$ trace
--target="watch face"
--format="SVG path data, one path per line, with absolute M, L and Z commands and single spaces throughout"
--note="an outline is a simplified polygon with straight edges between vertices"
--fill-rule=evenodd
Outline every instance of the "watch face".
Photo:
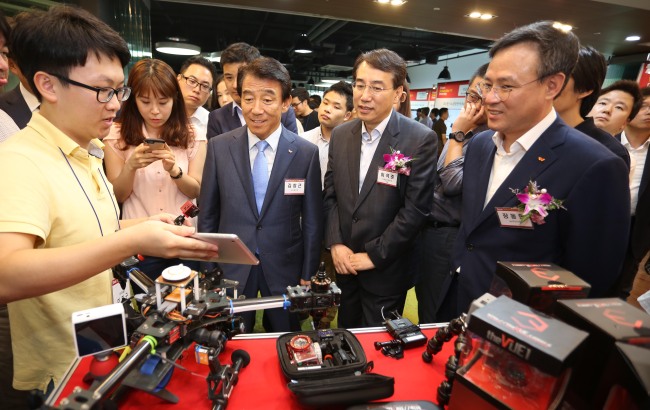
M 451 138 L 458 142 L 463 142 L 465 138 L 465 134 L 461 131 L 460 131 L 453 133 L 449 136 L 453 137 Z

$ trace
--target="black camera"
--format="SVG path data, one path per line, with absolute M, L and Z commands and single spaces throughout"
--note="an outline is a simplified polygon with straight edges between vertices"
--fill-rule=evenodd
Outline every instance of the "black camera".
M 394 339 L 399 340 L 405 349 L 423 345 L 427 342 L 427 338 L 420 330 L 419 326 L 415 325 L 409 320 L 400 316 L 400 315 L 394 312 L 395 319 L 388 319 L 385 321 L 385 325 L 389 333 Z

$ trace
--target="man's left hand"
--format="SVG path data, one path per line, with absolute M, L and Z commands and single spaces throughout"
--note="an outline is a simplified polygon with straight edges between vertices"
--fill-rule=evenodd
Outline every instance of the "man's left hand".
M 351 255 L 350 256 L 350 262 L 352 266 L 356 271 L 365 270 L 369 270 L 375 268 L 375 266 L 369 257 L 367 253 L 356 253 Z

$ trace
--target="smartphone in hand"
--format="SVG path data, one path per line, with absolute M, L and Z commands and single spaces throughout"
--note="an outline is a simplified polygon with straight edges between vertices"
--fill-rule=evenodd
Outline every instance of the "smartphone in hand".
M 148 138 L 143 142 L 148 146 L 150 150 L 160 150 L 164 149 L 165 143 L 164 139 Z

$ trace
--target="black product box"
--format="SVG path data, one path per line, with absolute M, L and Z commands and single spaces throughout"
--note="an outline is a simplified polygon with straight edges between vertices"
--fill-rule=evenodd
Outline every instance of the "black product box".
M 591 289 L 590 285 L 571 272 L 557 265 L 549 263 L 503 262 L 497 262 L 497 268 L 489 292 L 495 296 L 504 295 L 545 313 L 550 313 L 555 301 L 562 299 L 578 299 L 587 297 Z
M 576 369 L 575 376 L 570 384 L 567 400 L 572 407 L 577 409 L 590 408 L 602 408 L 605 403 L 605 393 L 594 394 L 594 387 L 599 385 L 600 380 L 610 371 L 607 366 L 608 360 L 615 352 L 615 342 L 630 344 L 648 343 L 650 336 L 650 315 L 618 298 L 602 298 L 600 299 L 570 300 L 559 300 L 555 307 L 555 314 L 558 318 L 575 327 L 582 329 L 589 333 L 589 337 L 585 345 L 585 353 Z
M 650 409 L 650 340 L 646 340 L 644 345 L 633 345 L 621 342 L 617 342 L 601 379 L 600 385 L 596 392 L 598 402 L 603 402 L 603 410 L 616 410 L 620 409 L 635 410 Z
M 496 300 L 473 312 L 469 319 L 468 327 L 469 347 L 462 352 L 451 395 L 450 409 L 486 408 L 505 409 L 552 409 L 557 407 L 563 396 L 566 385 L 571 375 L 571 367 L 581 350 L 581 346 L 588 336 L 586 332 L 574 328 L 560 321 L 505 296 L 500 296 Z

